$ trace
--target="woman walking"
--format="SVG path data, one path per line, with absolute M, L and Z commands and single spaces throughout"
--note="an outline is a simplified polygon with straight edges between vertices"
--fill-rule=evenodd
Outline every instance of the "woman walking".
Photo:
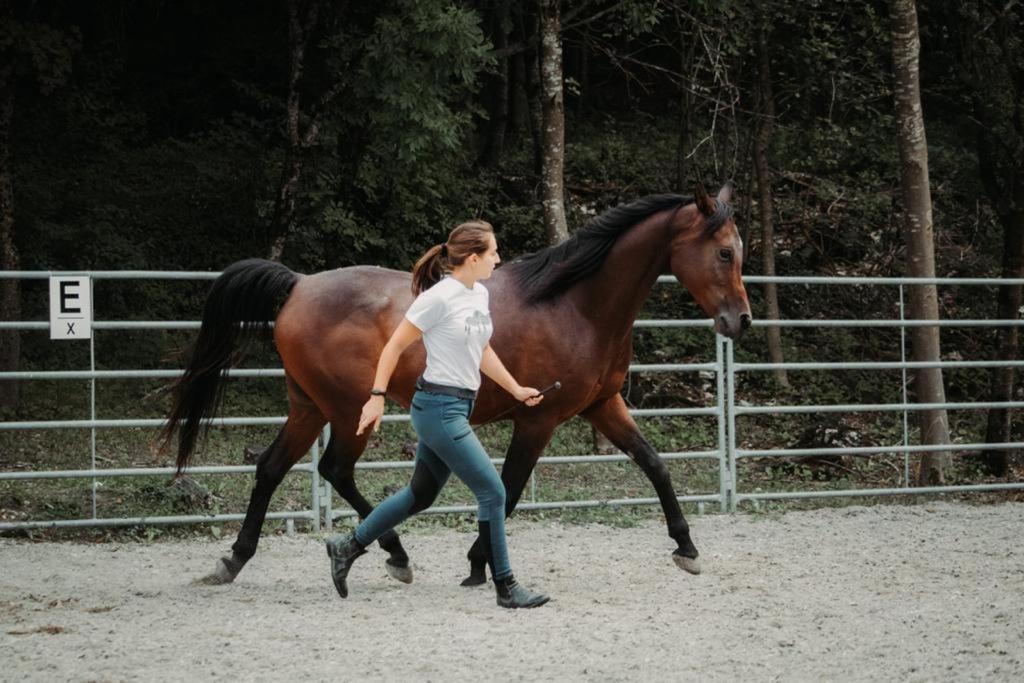
M 528 608 L 542 605 L 550 599 L 518 585 L 513 576 L 505 544 L 505 487 L 469 423 L 482 371 L 521 402 L 533 407 L 544 398 L 536 389 L 519 385 L 488 344 L 493 330 L 490 314 L 488 292 L 479 281 L 489 278 L 500 260 L 492 227 L 482 220 L 457 225 L 445 243 L 431 248 L 414 266 L 412 288 L 417 297 L 380 354 L 370 398 L 363 407 L 357 434 L 372 426 L 376 432 L 383 416 L 386 389 L 402 351 L 422 337 L 427 356 L 426 369 L 417 382 L 411 409 L 412 423 L 419 439 L 411 483 L 384 501 L 349 534 L 327 540 L 333 581 L 341 598 L 347 597 L 346 577 L 354 560 L 366 552 L 365 548 L 407 518 L 431 505 L 452 471 L 473 491 L 478 503 L 478 524 L 496 589 L 498 605 L 509 608 Z

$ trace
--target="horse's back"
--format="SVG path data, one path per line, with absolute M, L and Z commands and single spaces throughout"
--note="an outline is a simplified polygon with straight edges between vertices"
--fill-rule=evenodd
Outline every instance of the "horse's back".
M 380 318 L 390 318 L 395 310 L 404 311 L 411 302 L 410 277 L 407 273 L 371 266 L 353 266 L 300 277 L 276 321 L 276 327 L 288 335 L 298 333 L 306 336 L 317 333 L 324 333 L 341 324 L 375 325 Z
M 332 385 L 372 382 L 372 375 L 381 350 L 413 299 L 408 273 L 370 266 L 355 266 L 304 276 L 299 279 L 275 321 L 274 339 L 287 372 L 307 393 L 316 394 Z

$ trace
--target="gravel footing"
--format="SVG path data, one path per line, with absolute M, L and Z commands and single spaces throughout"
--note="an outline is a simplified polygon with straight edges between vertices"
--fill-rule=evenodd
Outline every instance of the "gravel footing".
M 1024 503 L 984 506 L 940 503 L 815 510 L 769 517 L 749 515 L 691 517 L 692 534 L 702 554 L 703 574 L 694 577 L 675 568 L 663 524 L 622 529 L 513 519 L 509 524 L 512 562 L 522 583 L 549 593 L 553 601 L 537 610 L 508 611 L 496 607 L 492 585 L 461 589 L 471 535 L 450 531 L 409 533 L 402 537 L 415 571 L 415 583 L 406 586 L 387 577 L 379 548 L 358 560 L 349 578 L 350 599 L 340 600 L 333 589 L 322 539 L 312 536 L 263 538 L 257 555 L 230 586 L 193 585 L 229 547 L 230 541 L 117 544 L 37 543 L 0 539 L 0 680 L 177 680 L 192 679 L 301 680 L 694 680 L 1021 680 L 1024 675 Z

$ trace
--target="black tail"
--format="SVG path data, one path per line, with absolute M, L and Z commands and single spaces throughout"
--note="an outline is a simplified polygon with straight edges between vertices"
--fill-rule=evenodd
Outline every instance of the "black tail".
M 222 401 L 225 387 L 224 371 L 237 364 L 243 358 L 247 342 L 269 331 L 271 323 L 290 294 L 299 275 L 279 263 L 260 259 L 250 259 L 233 263 L 216 279 L 205 303 L 201 327 L 192 349 L 183 376 L 172 385 L 172 405 L 167 422 L 160 435 L 161 450 L 168 449 L 176 431 L 180 434 L 176 464 L 178 475 L 186 468 L 200 434 L 209 429 L 209 420 L 217 411 Z

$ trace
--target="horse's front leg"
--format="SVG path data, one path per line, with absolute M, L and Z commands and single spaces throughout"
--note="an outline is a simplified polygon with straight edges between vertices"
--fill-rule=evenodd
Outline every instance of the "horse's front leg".
M 701 570 L 698 558 L 699 554 L 691 538 L 689 528 L 680 508 L 668 469 L 663 460 L 640 432 L 621 395 L 617 394 L 585 410 L 582 415 L 617 447 L 631 457 L 650 480 L 660 500 L 667 523 L 669 536 L 679 544 L 673 554 L 673 559 L 680 568 L 692 574 L 699 574 Z
M 550 440 L 557 423 L 550 420 L 532 420 L 527 413 L 527 419 L 515 422 L 512 439 L 506 453 L 501 475 L 506 491 L 506 517 L 510 516 L 514 510 L 537 461 Z M 470 562 L 470 575 L 461 582 L 461 586 L 474 586 L 486 583 L 486 556 L 483 539 L 479 535 L 466 556 Z

